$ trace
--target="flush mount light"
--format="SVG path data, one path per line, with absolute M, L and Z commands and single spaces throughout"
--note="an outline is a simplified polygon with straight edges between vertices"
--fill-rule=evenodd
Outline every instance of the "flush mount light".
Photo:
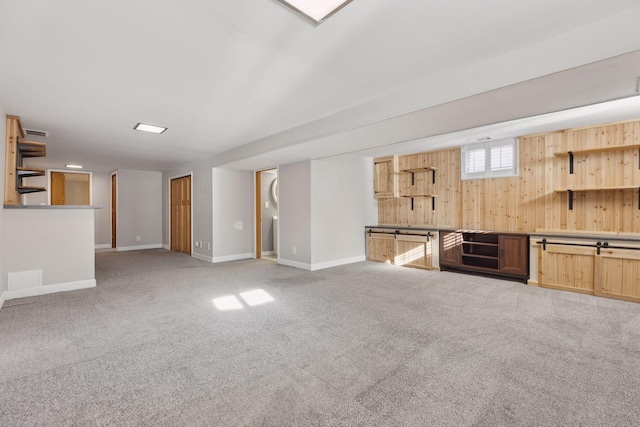
M 82 165 L 68 164 L 66 164 L 65 167 L 67 168 L 78 169 L 82 169 L 83 167 Z
M 148 124 L 140 123 L 139 123 L 133 128 L 136 130 L 148 132 L 153 133 L 160 134 L 164 133 L 167 129 L 166 127 L 162 127 Z
M 316 24 L 319 24 L 331 16 L 351 2 L 353 0 L 277 0 L 281 3 L 309 19 Z

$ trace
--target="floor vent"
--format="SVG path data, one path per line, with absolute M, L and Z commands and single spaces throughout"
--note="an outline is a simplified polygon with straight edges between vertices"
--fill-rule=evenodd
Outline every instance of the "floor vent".
M 47 131 L 38 130 L 32 129 L 24 129 L 26 135 L 37 136 L 41 137 L 45 137 L 45 138 L 49 136 L 49 132 Z

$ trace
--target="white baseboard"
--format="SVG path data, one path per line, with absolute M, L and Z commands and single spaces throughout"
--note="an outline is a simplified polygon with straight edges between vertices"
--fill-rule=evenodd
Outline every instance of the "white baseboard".
M 211 262 L 216 263 L 232 261 L 253 258 L 255 257 L 255 255 L 251 253 L 244 253 L 246 254 L 241 254 L 225 256 L 217 257 L 213 257 Z
M 97 244 L 96 246 L 95 244 L 95 249 L 110 249 L 112 248 L 111 244 Z
M 170 250 L 170 245 L 164 244 L 162 246 L 163 249 Z
M 262 254 L 265 255 L 272 255 L 276 252 L 272 250 L 270 251 L 262 251 Z
M 153 249 L 159 249 L 163 248 L 163 244 L 150 244 L 148 245 L 133 246 L 117 247 L 116 250 L 119 251 L 132 251 L 136 250 Z
M 1 296 L 0 294 L 0 310 L 1 310 L 4 303 L 6 299 L 6 292 L 3 292 Z
M 7 300 L 35 296 L 44 295 L 59 292 L 83 289 L 87 288 L 96 287 L 96 279 L 87 280 L 49 285 L 11 291 L 6 291 L 2 296 Z
M 335 267 L 348 264 L 365 261 L 367 256 L 360 256 L 342 259 L 321 263 L 312 264 L 310 271 L 314 271 L 329 268 Z
M 199 260 L 211 263 L 213 262 L 213 258 L 211 257 L 195 253 L 192 253 L 191 256 Z
M 278 264 L 293 267 L 304 270 L 311 271 L 311 264 L 303 263 L 295 261 L 280 258 L 278 261 Z

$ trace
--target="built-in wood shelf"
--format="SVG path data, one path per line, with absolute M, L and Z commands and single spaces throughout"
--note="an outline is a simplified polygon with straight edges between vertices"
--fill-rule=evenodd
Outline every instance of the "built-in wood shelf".
M 415 173 L 430 172 L 432 172 L 432 183 L 435 184 L 435 173 L 438 169 L 436 167 L 428 166 L 423 166 L 425 167 L 414 168 L 410 168 L 401 170 L 400 172 L 405 173 L 410 173 L 412 178 L 411 186 L 415 185 Z
M 18 193 L 22 194 L 40 192 L 46 191 L 46 188 L 42 187 L 28 186 L 18 186 L 17 189 Z
M 411 210 L 414 210 L 414 198 L 431 198 L 432 200 L 432 210 L 435 210 L 435 199 L 438 195 L 423 194 L 419 195 L 404 195 L 400 197 L 407 198 L 411 198 Z
M 43 176 L 45 175 L 45 171 L 44 169 L 34 168 L 18 167 L 16 168 L 17 174 L 18 176 L 23 178 L 30 177 Z
M 18 145 L 18 149 L 23 158 L 30 157 L 46 157 L 46 143 L 36 142 L 31 141 L 19 140 Z
M 640 149 L 640 144 L 633 144 L 631 145 L 623 145 L 609 146 L 593 148 L 572 150 L 558 152 L 554 152 L 554 156 L 561 157 L 567 157 L 578 154 L 589 154 L 605 152 L 620 151 L 634 149 Z
M 640 185 L 631 185 L 629 186 L 612 186 L 608 187 L 586 188 L 579 188 L 557 189 L 553 192 L 563 192 L 572 191 L 577 192 L 600 191 L 625 190 L 639 190 Z

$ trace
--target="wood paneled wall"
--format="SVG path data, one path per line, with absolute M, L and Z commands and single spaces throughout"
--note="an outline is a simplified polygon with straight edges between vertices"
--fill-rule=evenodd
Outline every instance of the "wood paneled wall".
M 639 152 L 637 148 L 614 151 L 603 151 L 574 155 L 574 175 L 569 174 L 569 158 L 553 154 L 567 151 L 640 144 L 640 121 L 629 122 L 519 137 L 519 177 L 460 180 L 460 148 L 399 157 L 399 170 L 425 166 L 437 166 L 436 185 L 431 184 L 431 173 L 415 173 L 415 185 L 411 186 L 411 174 L 398 172 L 399 195 L 437 193 L 435 212 L 431 208 L 431 200 L 427 198 L 414 198 L 414 211 L 411 210 L 411 198 L 378 199 L 379 225 L 425 226 L 518 232 L 532 232 L 539 229 L 627 232 L 640 232 L 640 210 L 638 206 L 638 189 L 574 192 L 574 209 L 569 211 L 567 192 L 554 190 L 624 186 L 640 186 Z

